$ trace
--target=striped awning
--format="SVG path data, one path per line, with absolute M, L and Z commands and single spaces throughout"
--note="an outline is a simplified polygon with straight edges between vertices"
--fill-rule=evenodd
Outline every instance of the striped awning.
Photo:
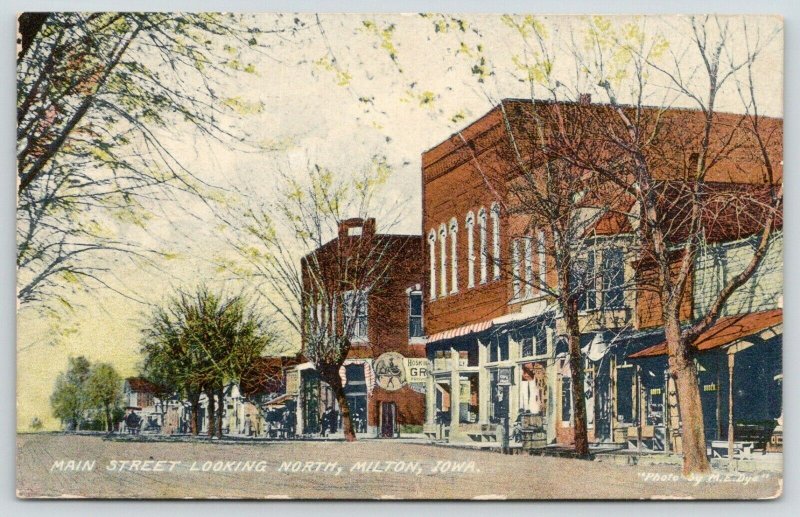
M 363 365 L 365 372 L 365 382 L 368 394 L 371 394 L 375 384 L 375 375 L 370 360 L 366 359 L 347 359 L 339 369 L 339 373 L 343 386 L 347 385 L 346 370 L 345 366 L 350 365 Z
M 427 341 L 429 343 L 455 338 L 484 331 L 490 328 L 494 323 L 490 320 L 487 321 L 471 324 L 437 333 L 429 337 Z

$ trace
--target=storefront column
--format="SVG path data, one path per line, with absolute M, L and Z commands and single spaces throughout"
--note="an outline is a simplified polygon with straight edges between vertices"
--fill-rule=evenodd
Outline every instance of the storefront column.
M 521 368 L 517 361 L 521 357 L 520 344 L 518 341 L 509 339 L 509 358 L 513 365 L 513 385 L 509 387 L 509 417 L 510 425 L 514 425 L 520 409 L 520 394 L 521 372 Z
M 549 359 L 546 368 L 546 377 L 548 396 L 546 412 L 546 430 L 547 442 L 551 443 L 555 442 L 557 433 L 556 428 L 558 416 L 560 385 L 558 382 L 558 359 Z M 547 349 L 549 358 L 555 357 L 555 331 L 551 328 L 546 328 Z
M 488 351 L 486 346 L 478 340 L 477 342 L 478 350 L 478 364 L 479 368 L 478 375 L 478 387 L 479 391 L 478 398 L 478 420 L 480 424 L 487 424 L 489 420 L 490 388 L 489 372 L 486 367 Z
M 729 464 L 732 464 L 734 453 L 734 420 L 733 389 L 735 358 L 735 347 L 728 352 L 728 456 Z
M 436 391 L 435 380 L 433 374 L 433 362 L 429 360 L 428 365 L 426 384 L 426 424 L 431 425 L 435 424 L 436 406 Z
M 451 413 L 450 436 L 452 439 L 458 432 L 458 428 L 460 420 L 460 393 L 459 358 L 458 352 L 452 347 L 450 351 L 451 357 L 451 398 Z

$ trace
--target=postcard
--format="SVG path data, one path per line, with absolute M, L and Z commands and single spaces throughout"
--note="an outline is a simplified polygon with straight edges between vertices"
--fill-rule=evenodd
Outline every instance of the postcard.
M 776 16 L 586 16 L 542 15 L 39 12 L 17 16 L 17 495 L 21 498 L 208 499 L 768 499 L 780 496 L 783 484 L 782 318 L 783 296 L 783 20 Z

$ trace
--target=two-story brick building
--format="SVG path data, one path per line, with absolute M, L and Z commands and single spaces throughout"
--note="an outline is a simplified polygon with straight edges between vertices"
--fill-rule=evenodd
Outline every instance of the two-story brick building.
M 356 433 L 389 437 L 396 436 L 401 432 L 418 432 L 424 420 L 424 371 L 420 374 L 420 360 L 424 363 L 425 349 L 423 334 L 422 263 L 423 259 L 422 240 L 420 236 L 376 233 L 376 220 L 355 218 L 339 222 L 338 236 L 303 259 L 303 274 L 306 279 L 312 274 L 309 264 L 323 264 L 339 261 L 344 250 L 362 249 L 379 250 L 369 261 L 390 261 L 382 265 L 370 264 L 370 270 L 379 271 L 379 277 L 362 286 L 353 286 L 335 279 L 321 280 L 333 286 L 329 295 L 334 301 L 331 320 L 338 330 L 348 329 L 350 346 L 347 356 L 339 371 Z M 306 361 L 293 367 L 287 374 L 287 394 L 297 396 L 297 433 L 311 434 L 322 432 L 322 414 L 331 407 L 340 415 L 339 406 L 332 390 L 320 377 L 312 362 Z M 311 318 L 324 308 L 310 294 L 304 302 L 303 317 Z M 337 269 L 320 266 L 315 273 L 323 276 L 336 274 Z M 361 247 L 357 243 L 369 241 L 369 245 Z
M 458 441 L 498 440 L 501 420 L 507 415 L 511 421 L 524 412 L 540 416 L 544 423 L 547 443 L 569 444 L 573 441 L 573 406 L 570 375 L 562 319 L 552 294 L 555 284 L 553 237 L 548 226 L 531 228 L 524 216 L 514 211 L 510 192 L 520 175 L 518 161 L 535 161 L 530 129 L 531 101 L 505 100 L 482 117 L 422 155 L 423 203 L 423 229 L 425 236 L 425 276 L 427 353 L 430 363 L 425 431 L 428 436 Z M 658 294 L 643 287 L 650 269 L 637 253 L 635 229 L 640 221 L 637 204 L 620 193 L 610 197 L 599 201 L 614 208 L 593 221 L 583 237 L 582 274 L 591 279 L 578 300 L 584 360 L 586 406 L 590 441 L 627 442 L 630 435 L 649 435 L 649 447 L 664 439 L 671 426 L 659 413 L 658 393 L 669 393 L 664 368 L 646 371 L 649 380 L 643 381 L 644 370 L 628 357 L 663 341 Z M 764 182 L 759 168 L 745 155 L 736 156 L 713 169 L 706 178 L 711 193 L 728 185 L 744 188 Z M 655 175 L 667 188 L 687 182 L 676 164 L 693 147 L 685 132 L 671 140 Z M 706 221 L 707 243 L 722 246 L 753 234 L 756 228 L 724 232 L 730 222 L 725 216 Z M 701 263 L 681 307 L 682 318 L 691 321 L 700 289 L 710 289 Z M 687 110 L 667 110 L 660 115 L 673 130 L 701 122 L 698 113 Z M 582 110 L 604 109 L 590 103 L 575 103 L 563 110 L 567 117 Z M 767 120 L 772 139 L 780 143 L 780 120 Z M 654 386 L 651 399 L 645 383 L 664 385 L 661 392 Z M 687 215 L 665 211 L 674 223 Z M 544 102 L 536 108 L 547 110 L 553 106 Z M 720 115 L 735 123 L 736 116 Z

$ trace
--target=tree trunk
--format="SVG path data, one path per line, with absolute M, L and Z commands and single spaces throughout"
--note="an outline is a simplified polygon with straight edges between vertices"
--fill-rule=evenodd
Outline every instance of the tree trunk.
M 570 276 L 572 268 L 572 263 L 568 256 L 563 256 L 558 260 L 559 264 L 557 278 L 559 293 L 559 305 L 563 314 L 566 330 L 571 380 L 571 390 L 573 401 L 573 422 L 575 454 L 580 458 L 589 458 L 588 434 L 583 373 L 583 360 L 580 343 L 581 332 L 580 331 L 576 293 L 571 292 Z
M 685 476 L 692 474 L 705 474 L 712 471 L 707 457 L 702 405 L 699 388 L 697 369 L 694 362 L 688 353 L 686 343 L 682 342 L 679 323 L 673 321 L 664 326 L 669 353 L 669 361 L 670 373 L 675 380 L 678 399 L 678 405 L 682 428 L 683 472 Z
M 106 404 L 104 407 L 105 411 L 105 428 L 106 426 L 105 432 L 110 433 L 112 429 L 111 414 L 109 405 Z
M 213 438 L 215 431 L 215 415 L 216 417 L 215 398 L 214 391 L 209 389 L 207 393 L 208 403 L 208 426 L 207 433 L 209 438 Z
M 333 374 L 326 375 L 325 381 L 328 383 L 333 391 L 340 409 L 342 421 L 343 432 L 345 440 L 349 442 L 356 441 L 356 436 L 352 422 L 350 409 L 337 368 Z
M 571 389 L 574 408 L 573 407 L 575 454 L 581 458 L 589 458 L 588 432 L 583 369 L 583 361 L 580 343 L 580 332 L 576 307 L 567 304 L 564 314 L 567 332 L 568 351 L 571 376 Z
M 199 395 L 190 395 L 191 414 L 190 427 L 192 436 L 197 436 L 199 433 L 199 428 L 198 424 L 199 416 Z
M 220 387 L 217 391 L 217 425 L 216 434 L 217 438 L 221 439 L 223 432 L 222 433 L 224 410 L 224 389 Z

